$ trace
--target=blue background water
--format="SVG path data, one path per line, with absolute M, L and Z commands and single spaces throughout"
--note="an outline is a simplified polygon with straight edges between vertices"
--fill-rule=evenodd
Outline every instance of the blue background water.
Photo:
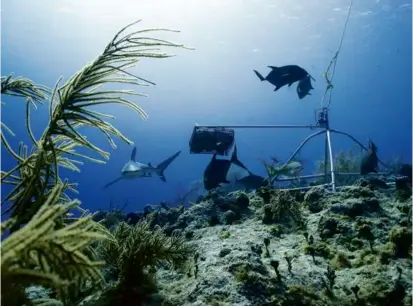
M 87 132 L 88 137 L 96 144 L 112 153 L 107 165 L 85 162 L 80 173 L 64 171 L 62 175 L 79 184 L 79 198 L 85 207 L 92 209 L 107 208 L 110 200 L 119 204 L 130 201 L 126 211 L 137 211 L 145 205 L 172 199 L 184 192 L 193 181 L 201 178 L 210 156 L 189 154 L 188 142 L 195 122 L 203 124 L 314 124 L 314 110 L 318 108 L 326 85 L 321 76 L 338 46 L 349 4 L 348 0 L 271 1 L 267 0 L 223 1 L 98 1 L 40 1 L 2 0 L 2 76 L 11 72 L 52 88 L 60 75 L 66 80 L 85 64 L 99 55 L 118 30 L 132 21 L 144 19 L 135 29 L 158 27 L 177 29 L 182 32 L 157 35 L 196 48 L 196 51 L 164 49 L 178 56 L 166 59 L 143 59 L 131 72 L 155 82 L 157 86 L 135 88 L 150 95 L 146 98 L 132 98 L 150 114 L 146 122 L 126 108 L 109 106 L 99 109 L 116 115 L 115 126 L 136 143 L 138 160 L 156 164 L 179 150 L 183 151 L 166 172 L 167 184 L 156 178 L 122 181 L 104 191 L 101 186 L 119 176 L 120 170 L 129 157 L 132 147 L 116 139 L 118 149 L 112 150 L 104 138 L 95 131 Z M 411 163 L 412 151 L 412 5 L 407 0 L 355 1 L 335 74 L 332 107 L 330 115 L 332 127 L 350 133 L 366 144 L 369 135 L 379 147 L 379 157 L 384 160 L 396 155 Z M 254 130 L 236 130 L 239 158 L 254 173 L 264 175 L 265 171 L 259 160 L 274 156 L 285 161 L 311 130 Z M 266 82 L 260 82 L 254 73 L 253 68 L 265 75 L 269 72 L 267 65 L 278 65 L 297 64 L 308 70 L 317 80 L 312 96 L 299 100 L 295 92 L 295 85 L 273 92 L 273 86 Z M 21 139 L 29 144 L 24 124 L 25 106 L 24 100 L 2 97 L 6 105 L 2 107 L 2 119 L 16 134 L 10 141 L 15 149 Z M 315 161 L 324 155 L 324 138 L 310 141 L 301 154 L 307 173 L 312 173 Z M 47 105 L 32 112 L 32 126 L 38 138 L 47 122 Z M 333 151 L 350 149 L 353 145 L 345 136 L 333 135 Z M 2 150 L 2 169 L 11 169 L 14 161 Z M 10 189 L 2 187 L 3 195 Z

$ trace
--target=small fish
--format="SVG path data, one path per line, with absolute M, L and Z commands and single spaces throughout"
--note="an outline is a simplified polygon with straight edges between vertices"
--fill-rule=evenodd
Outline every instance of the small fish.
M 297 92 L 299 99 L 301 99 L 308 95 L 311 95 L 310 90 L 314 89 L 312 86 L 311 81 L 311 77 L 312 76 L 308 75 L 307 76 L 299 81 L 297 87 Z
M 289 163 L 280 165 L 281 166 L 274 167 L 264 162 L 264 165 L 267 171 L 269 177 L 273 177 L 277 176 L 282 175 L 293 177 L 298 175 L 303 169 L 304 168 L 301 162 L 297 161 L 290 161 Z
M 363 175 L 374 172 L 375 173 L 379 172 L 378 171 L 378 162 L 377 151 L 377 147 L 369 138 L 369 148 L 366 153 L 363 157 L 361 163 L 360 170 L 360 174 Z
M 136 146 L 132 151 L 131 157 L 130 159 L 121 170 L 121 176 L 105 185 L 104 188 L 106 188 L 123 179 L 133 179 L 137 178 L 150 177 L 154 174 L 158 175 L 162 181 L 166 182 L 166 177 L 165 179 L 164 173 L 165 169 L 169 166 L 171 162 L 177 158 L 181 151 L 179 151 L 159 164 L 157 167 L 152 166 L 151 163 L 146 164 L 142 163 L 136 161 Z
M 271 66 L 267 66 L 272 69 L 270 73 L 264 78 L 258 71 L 254 70 L 254 71 L 258 78 L 262 81 L 267 81 L 275 86 L 274 92 L 275 91 L 288 84 L 289 87 L 294 83 L 301 80 L 309 75 L 307 71 L 297 65 L 287 65 L 279 67 Z
M 215 188 L 220 187 L 224 184 L 235 184 L 239 181 L 242 185 L 242 180 L 251 175 L 251 172 L 238 160 L 237 153 L 237 149 L 235 145 L 232 156 L 230 160 L 222 159 L 217 159 L 215 154 L 212 158 L 205 170 L 203 178 L 204 187 L 207 191 Z

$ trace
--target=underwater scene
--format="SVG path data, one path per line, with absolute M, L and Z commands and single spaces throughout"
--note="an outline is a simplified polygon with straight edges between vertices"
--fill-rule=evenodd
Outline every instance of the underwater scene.
M 7 306 L 234 306 L 386 306 L 412 306 L 412 1 L 402 0 L 247 0 L 243 1 L 67 0 L 51 1 L 7 0 L 1 2 L 2 43 L 1 48 L 1 304 Z

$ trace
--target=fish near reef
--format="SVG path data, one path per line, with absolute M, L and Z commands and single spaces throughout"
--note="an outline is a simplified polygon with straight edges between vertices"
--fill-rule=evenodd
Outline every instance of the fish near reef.
M 280 175 L 291 176 L 297 176 L 304 168 L 301 162 L 294 160 L 293 160 L 285 164 L 283 164 L 279 166 L 275 166 L 267 164 L 263 162 L 266 169 L 269 177 L 272 177 Z
M 365 175 L 369 173 L 377 173 L 378 171 L 378 162 L 377 151 L 377 147 L 369 138 L 369 147 L 367 151 L 363 157 L 362 157 L 360 169 L 360 173 L 361 175 Z
M 290 86 L 294 83 L 303 79 L 310 74 L 304 69 L 297 65 L 287 65 L 279 67 L 273 66 L 267 66 L 272 69 L 269 74 L 264 78 L 258 71 L 254 70 L 254 71 L 258 78 L 262 81 L 267 81 L 275 86 L 274 92 L 286 85 Z
M 133 148 L 130 159 L 124 166 L 121 171 L 121 176 L 105 185 L 104 188 L 108 187 L 123 179 L 131 179 L 147 177 L 152 177 L 154 173 L 159 176 L 162 181 L 166 182 L 166 177 L 165 179 L 164 173 L 165 169 L 178 157 L 181 151 L 179 151 L 165 160 L 161 162 L 158 166 L 155 167 L 151 165 L 151 163 L 146 164 L 136 161 L 136 147 Z

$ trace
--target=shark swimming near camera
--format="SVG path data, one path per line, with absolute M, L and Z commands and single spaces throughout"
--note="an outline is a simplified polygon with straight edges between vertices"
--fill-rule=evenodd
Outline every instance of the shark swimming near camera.
M 125 164 L 121 171 L 121 176 L 105 185 L 104 188 L 106 188 L 112 185 L 121 180 L 126 179 L 133 179 L 138 178 L 151 177 L 155 174 L 158 175 L 163 182 L 167 182 L 164 174 L 165 169 L 178 157 L 181 151 L 179 151 L 170 157 L 163 161 L 155 167 L 151 165 L 151 163 L 146 164 L 136 161 L 136 147 L 134 147 L 129 161 Z
M 215 154 L 212 158 L 206 169 L 205 168 L 203 183 L 204 181 L 204 187 L 207 191 L 218 187 L 222 187 L 226 185 L 234 185 L 239 184 L 243 187 L 247 189 L 256 189 L 260 187 L 264 182 L 264 178 L 253 174 L 238 160 L 237 151 L 237 147 L 235 146 L 232 156 L 230 160 L 222 159 L 217 159 Z

